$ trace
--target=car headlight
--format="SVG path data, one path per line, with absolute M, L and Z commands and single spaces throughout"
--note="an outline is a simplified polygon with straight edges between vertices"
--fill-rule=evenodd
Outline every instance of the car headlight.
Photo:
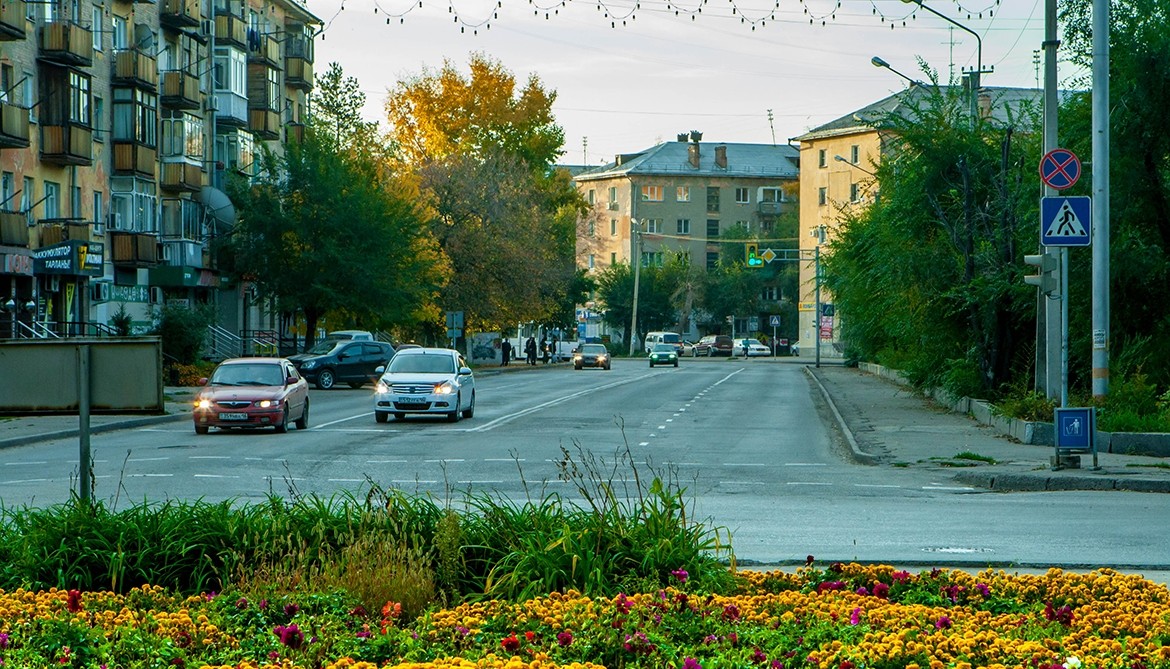
M 375 394 L 388 394 L 390 391 L 389 385 L 386 382 L 379 380 L 375 386 Z
M 211 408 L 212 404 L 210 400 L 206 398 L 200 398 L 195 401 L 195 407 L 199 409 L 207 409 Z
M 598 355 L 597 359 L 599 362 L 603 362 L 606 360 L 607 356 L 603 354 L 602 355 Z
M 311 361 L 305 361 L 302 365 L 302 369 L 310 369 L 316 366 L 318 362 L 310 360 Z
M 446 381 L 435 385 L 433 393 L 442 395 L 451 394 L 455 392 L 455 386 L 450 381 Z
M 268 408 L 273 406 L 277 403 L 275 400 L 271 400 L 265 399 L 260 401 L 255 404 L 261 408 Z

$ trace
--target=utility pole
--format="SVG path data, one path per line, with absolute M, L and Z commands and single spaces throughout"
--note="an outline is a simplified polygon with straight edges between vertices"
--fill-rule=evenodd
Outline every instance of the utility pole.
M 1096 399 L 1107 396 L 1109 385 L 1109 358 L 1108 353 L 1110 309 L 1110 260 L 1109 215 L 1110 205 L 1109 164 L 1110 142 L 1109 109 L 1109 0 L 1093 0 L 1092 69 L 1092 220 L 1092 310 L 1091 314 L 1092 336 L 1092 393 Z M 1052 5 L 1056 0 L 1047 0 Z
M 587 136 L 583 136 L 583 164 L 588 166 L 587 148 L 588 150 L 588 140 Z
M 776 143 L 775 131 L 773 121 L 774 121 L 773 110 L 768 108 L 767 112 L 767 116 L 771 131 L 772 137 L 772 143 L 774 147 Z
M 1050 398 L 1056 398 L 1060 390 L 1059 375 L 1061 369 L 1062 311 L 1060 303 L 1066 286 L 1060 285 L 1055 298 L 1050 298 L 1040 292 L 1037 299 L 1042 302 L 1037 310 L 1036 382 L 1036 390 Z M 1042 45 L 1045 55 L 1043 122 L 1043 140 L 1045 153 L 1058 148 L 1057 117 L 1057 51 L 1058 45 L 1056 0 L 1046 0 L 1045 15 L 1045 40 Z M 1063 259 L 1059 250 L 1054 247 L 1045 247 L 1039 252 L 1050 259 L 1048 263 L 1060 263 Z M 1044 195 L 1048 197 L 1057 195 L 1059 191 L 1045 185 Z
M 629 354 L 632 358 L 635 354 L 635 347 L 638 339 L 637 330 L 637 320 L 641 258 L 641 235 L 640 222 L 631 216 L 631 259 L 634 264 L 634 290 L 632 308 L 630 341 L 629 346 Z

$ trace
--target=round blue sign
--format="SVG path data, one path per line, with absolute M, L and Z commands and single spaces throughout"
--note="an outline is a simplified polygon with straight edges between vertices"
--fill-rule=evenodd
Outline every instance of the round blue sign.
M 1081 164 L 1077 156 L 1067 149 L 1058 148 L 1050 151 L 1044 156 L 1040 163 L 1040 174 L 1045 184 L 1052 188 L 1062 190 L 1069 188 L 1075 184 L 1081 175 Z

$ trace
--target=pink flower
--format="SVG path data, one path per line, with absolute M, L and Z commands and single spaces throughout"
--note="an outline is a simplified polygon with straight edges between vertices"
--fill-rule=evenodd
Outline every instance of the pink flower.
M 685 583 L 689 577 L 689 575 L 687 571 L 683 569 L 677 569 L 670 572 L 675 578 L 681 584 Z
M 948 629 L 952 627 L 952 622 L 949 617 L 944 615 L 939 617 L 935 622 L 934 625 L 938 630 Z
M 565 630 L 558 633 L 556 637 L 558 645 L 565 647 L 570 646 L 573 640 L 573 636 L 571 632 L 567 630 Z
M 850 620 L 850 624 L 855 626 L 860 623 L 861 613 L 861 607 L 855 607 L 851 613 Z
M 888 596 L 890 587 L 889 585 L 881 582 L 877 582 L 879 583 L 874 584 L 873 591 L 874 596 L 885 600 Z

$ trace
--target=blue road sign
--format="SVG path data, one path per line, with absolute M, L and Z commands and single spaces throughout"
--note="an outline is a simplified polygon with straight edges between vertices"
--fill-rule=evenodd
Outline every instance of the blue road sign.
M 770 327 L 777 327 L 781 325 L 781 319 L 780 315 L 770 315 Z
M 1067 149 L 1058 148 L 1050 151 L 1042 158 L 1040 165 L 1040 174 L 1045 184 L 1054 189 L 1061 190 L 1069 188 L 1077 182 L 1081 173 L 1081 164 L 1076 155 Z
M 1058 451 L 1089 451 L 1094 449 L 1095 429 L 1095 409 L 1090 406 L 1080 408 L 1056 408 L 1054 412 L 1055 444 Z
M 1057 196 L 1041 198 L 1041 244 L 1048 246 L 1077 247 L 1086 247 L 1091 245 L 1091 198 L 1087 196 Z

